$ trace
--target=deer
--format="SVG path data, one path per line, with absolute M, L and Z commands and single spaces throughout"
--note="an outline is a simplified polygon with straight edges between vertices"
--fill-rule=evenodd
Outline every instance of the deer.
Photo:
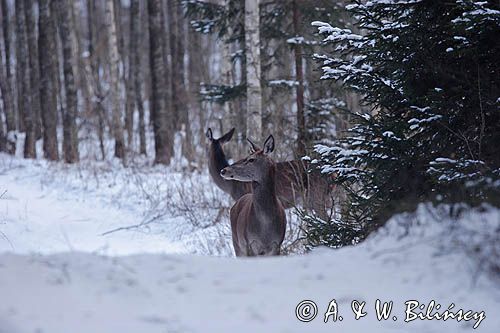
M 228 166 L 229 164 L 223 149 L 224 144 L 231 140 L 235 130 L 235 128 L 233 128 L 221 137 L 217 139 L 213 137 L 212 129 L 208 128 L 206 135 L 210 143 L 208 149 L 208 161 L 209 173 L 214 182 L 220 189 L 228 194 L 235 200 L 237 200 L 247 193 L 251 192 L 251 184 L 239 182 L 232 180 L 226 180 L 222 178 L 220 174 L 221 170 Z
M 277 194 L 277 164 L 269 155 L 274 149 L 274 138 L 271 134 L 266 140 L 262 149 L 257 148 L 250 140 L 251 148 L 250 155 L 224 168 L 220 172 L 221 176 L 227 180 L 252 183 L 252 192 L 245 194 L 237 200 L 230 210 L 230 219 L 234 251 L 237 257 L 248 256 L 268 256 L 279 255 L 286 231 L 286 219 L 285 210 Z
M 325 220 L 329 217 L 328 208 L 332 206 L 331 195 L 332 189 L 325 178 L 318 172 L 307 173 L 308 166 L 306 161 L 292 160 L 290 161 L 278 162 L 276 166 L 277 172 L 277 194 L 286 209 L 294 207 L 301 203 L 305 204 L 316 212 L 318 216 Z M 211 128 L 208 128 L 206 135 L 210 142 L 208 153 L 208 166 L 211 177 L 217 186 L 236 200 L 245 194 L 251 192 L 252 186 L 248 183 L 239 182 L 231 180 L 226 180 L 220 175 L 220 171 L 229 165 L 224 152 L 223 145 L 231 140 L 235 130 L 234 127 L 229 131 L 218 139 L 214 138 Z M 251 147 L 254 151 L 258 149 L 250 143 Z

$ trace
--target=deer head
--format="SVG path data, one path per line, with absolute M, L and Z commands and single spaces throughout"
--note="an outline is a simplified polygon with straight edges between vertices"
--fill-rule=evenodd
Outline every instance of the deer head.
M 206 136 L 208 139 L 213 150 L 214 149 L 222 149 L 222 145 L 230 141 L 234 133 L 235 129 L 236 128 L 233 128 L 221 137 L 217 139 L 213 137 L 213 134 L 211 128 L 208 128 L 207 133 L 206 131 Z
M 250 155 L 243 159 L 221 170 L 220 175 L 227 180 L 234 180 L 244 182 L 255 182 L 260 183 L 268 177 L 269 169 L 275 167 L 275 162 L 268 156 L 274 149 L 274 138 L 271 134 L 266 140 L 262 149 L 259 149 L 254 143 L 249 140 L 251 151 Z

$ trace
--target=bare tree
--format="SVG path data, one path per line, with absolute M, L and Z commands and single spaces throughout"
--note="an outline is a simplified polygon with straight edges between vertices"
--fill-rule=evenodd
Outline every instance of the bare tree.
M 136 103 L 135 91 L 134 72 L 136 64 L 134 64 L 136 55 L 134 53 L 138 52 L 137 47 L 138 41 L 136 38 L 134 30 L 139 31 L 134 25 L 141 22 L 136 22 L 136 18 L 139 14 L 139 4 L 131 1 L 130 5 L 129 28 L 129 38 L 128 61 L 127 79 L 125 81 L 126 92 L 125 113 L 125 121 L 124 125 L 127 136 L 127 146 L 129 151 L 131 151 L 133 142 L 134 115 Z M 132 8 L 133 5 L 138 8 Z
M 40 88 L 39 90 L 40 81 L 39 62 L 38 53 L 37 36 L 36 32 L 35 1 L 33 0 L 25 0 L 26 23 L 29 59 L 30 84 L 31 106 L 36 139 L 37 140 L 41 138 L 41 124 L 40 101 Z
M 74 26 L 71 13 L 72 9 L 68 0 L 57 0 L 58 5 L 59 31 L 63 52 L 63 65 L 64 83 L 66 99 L 65 108 L 63 115 L 63 148 L 64 158 L 67 163 L 73 163 L 78 162 L 79 158 L 78 147 L 78 140 L 76 123 L 77 111 L 77 91 L 75 81 L 75 75 L 74 68 L 75 64 L 74 45 L 73 41 L 74 35 Z
M 16 137 L 15 133 L 16 129 L 16 113 L 13 92 L 13 82 L 11 66 L 10 28 L 9 28 L 11 21 L 8 8 L 7 0 L 1 0 L 3 36 L 3 43 L 5 51 L 5 57 L 4 61 L 5 65 L 1 70 L 0 85 L 4 105 L 4 109 L 6 121 L 6 151 L 11 154 L 15 154 L 16 146 Z M 0 58 L 0 67 L 3 63 Z
M 31 96 L 29 62 L 29 57 L 26 24 L 26 10 L 24 0 L 15 1 L 16 9 L 16 50 L 17 65 L 18 101 L 19 110 L 22 116 L 25 133 L 24 154 L 24 158 L 36 158 L 35 141 L 36 143 L 35 133 L 34 116 L 31 105 Z
M 190 109 L 193 113 L 196 109 L 196 116 L 198 123 L 198 131 L 197 135 L 200 141 L 203 142 L 205 135 L 205 115 L 206 111 L 199 95 L 201 86 L 201 82 L 207 82 L 208 80 L 207 66 L 203 66 L 206 60 L 205 55 L 203 41 L 200 33 L 195 31 L 192 29 L 188 29 L 188 50 L 189 60 L 188 64 L 189 90 Z
M 194 160 L 192 145 L 192 136 L 190 127 L 186 85 L 184 74 L 185 40 L 186 36 L 185 21 L 183 17 L 181 6 L 174 0 L 169 0 L 168 14 L 170 38 L 171 70 L 171 79 L 172 91 L 174 98 L 172 98 L 173 113 L 176 119 L 175 123 L 177 131 L 181 130 L 184 135 L 182 143 L 182 154 L 190 161 Z
M 115 157 L 125 159 L 125 151 L 123 130 L 122 117 L 122 101 L 119 96 L 120 85 L 119 78 L 119 64 L 120 60 L 118 48 L 118 43 L 116 23 L 116 16 L 114 12 L 114 0 L 107 0 L 105 13 L 108 36 L 108 44 L 110 56 L 110 92 L 109 90 L 112 119 L 111 123 L 113 136 L 115 141 Z
M 164 56 L 162 43 L 163 41 L 162 34 L 164 30 L 162 24 L 162 11 L 161 0 L 148 0 L 149 39 L 150 43 L 150 65 L 152 81 L 152 92 L 151 111 L 153 115 L 153 126 L 155 138 L 155 163 L 166 164 L 170 163 L 173 152 L 173 120 L 166 107 L 165 89 L 166 89 Z
M 246 67 L 247 97 L 247 137 L 259 141 L 262 139 L 262 94 L 261 81 L 260 41 L 259 24 L 260 20 L 259 15 L 259 6 L 260 0 L 245 0 L 245 23 Z
M 50 9 L 50 0 L 39 0 L 39 53 L 40 75 L 40 91 L 41 111 L 43 130 L 43 143 L 44 157 L 50 160 L 59 160 L 57 133 L 57 87 L 56 76 L 58 75 L 56 65 L 55 41 L 54 39 L 55 33 L 54 16 Z
M 146 154 L 146 140 L 145 135 L 144 112 L 141 90 L 141 83 L 142 79 L 141 75 L 140 56 L 140 48 L 141 26 L 140 5 L 139 0 L 132 0 L 130 8 L 130 18 L 129 71 L 129 92 L 131 101 L 129 106 L 132 110 L 127 110 L 128 118 L 128 122 L 126 126 L 128 134 L 129 147 L 132 141 L 133 131 L 133 118 L 135 107 L 138 111 L 139 121 L 138 127 L 139 131 L 139 148 L 140 154 Z
M 302 57 L 302 50 L 300 38 L 297 39 L 294 46 L 295 66 L 295 72 L 297 84 L 296 95 L 297 115 L 297 136 L 296 149 L 297 149 L 296 153 L 297 157 L 301 157 L 305 155 L 306 151 L 305 142 L 306 138 L 306 134 L 304 110 L 304 83 Z M 297 3 L 298 0 L 294 0 L 293 5 L 293 23 L 295 36 L 300 37 L 300 16 L 299 7 Z

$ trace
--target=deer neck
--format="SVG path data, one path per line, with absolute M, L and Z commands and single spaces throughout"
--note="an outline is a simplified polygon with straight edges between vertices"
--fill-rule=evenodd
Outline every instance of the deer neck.
M 224 191 L 229 193 L 231 190 L 231 182 L 225 180 L 221 177 L 220 172 L 223 168 L 227 167 L 229 164 L 222 148 L 211 148 L 209 154 L 209 162 L 208 164 L 209 168 L 209 172 L 216 185 Z
M 276 184 L 275 169 L 274 164 L 269 170 L 265 177 L 259 181 L 255 181 L 252 183 L 253 189 L 253 202 L 258 212 L 261 212 L 267 215 L 273 215 L 277 208 Z

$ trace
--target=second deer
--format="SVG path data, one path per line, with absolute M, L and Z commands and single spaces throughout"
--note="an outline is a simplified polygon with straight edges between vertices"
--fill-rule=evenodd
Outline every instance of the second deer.
M 259 149 L 251 142 L 253 152 L 247 157 L 221 170 L 220 175 L 227 180 L 245 182 L 252 182 L 253 192 L 245 194 L 231 207 L 230 216 L 233 245 L 236 256 L 262 256 L 279 255 L 281 246 L 284 239 L 286 226 L 286 217 L 284 208 L 277 195 L 276 188 L 276 164 L 268 154 L 274 150 L 274 139 L 271 134 L 265 141 L 263 149 Z

